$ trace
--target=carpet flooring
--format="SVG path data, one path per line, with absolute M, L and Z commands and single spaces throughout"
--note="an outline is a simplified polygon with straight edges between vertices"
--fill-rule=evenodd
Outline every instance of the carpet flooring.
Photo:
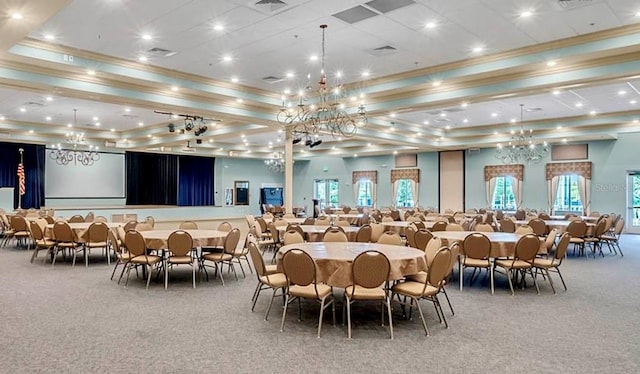
M 250 301 L 256 282 L 254 273 L 236 282 L 232 274 L 224 273 L 226 284 L 223 288 L 218 278 L 201 282 L 192 290 L 188 266 L 172 272 L 168 290 L 163 290 L 162 279 L 145 290 L 143 280 L 132 277 L 128 289 L 109 279 L 112 269 L 98 256 L 92 256 L 89 267 L 61 262 L 54 266 L 28 263 L 31 252 L 8 247 L 0 251 L 0 373 L 178 373 L 215 372 L 238 373 L 383 373 L 417 372 L 534 373 L 639 373 L 640 364 L 640 236 L 625 235 L 622 240 L 625 257 L 608 255 L 604 258 L 568 258 L 561 267 L 569 290 L 564 292 L 557 277 L 558 294 L 554 296 L 548 284 L 541 281 L 541 294 L 537 295 L 533 287 L 519 290 L 511 297 L 505 277 L 497 276 L 495 296 L 490 294 L 488 286 L 480 280 L 460 293 L 453 284 L 447 288 L 457 315 L 452 317 L 444 304 L 450 327 L 440 324 L 431 303 L 423 304 L 431 336 L 425 337 L 419 317 L 403 321 L 398 304 L 394 308 L 395 340 L 389 340 L 387 327 L 381 327 L 379 306 L 366 303 L 353 305 L 353 340 L 346 339 L 346 327 L 341 324 L 341 301 L 337 308 L 338 325 L 332 327 L 330 313 L 326 315 L 322 339 L 316 337 L 318 304 L 303 303 L 303 320 L 297 322 L 295 305 L 291 305 L 283 334 L 279 332 L 281 305 L 274 305 L 269 321 L 262 319 L 269 301 L 269 291 L 262 293 L 253 314 Z

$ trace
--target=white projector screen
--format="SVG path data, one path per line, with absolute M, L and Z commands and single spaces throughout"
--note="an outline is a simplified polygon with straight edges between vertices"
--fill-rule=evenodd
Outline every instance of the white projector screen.
M 125 198 L 125 159 L 124 154 L 100 153 L 100 159 L 90 166 L 79 164 L 58 165 L 55 160 L 51 159 L 48 150 L 45 165 L 45 198 Z

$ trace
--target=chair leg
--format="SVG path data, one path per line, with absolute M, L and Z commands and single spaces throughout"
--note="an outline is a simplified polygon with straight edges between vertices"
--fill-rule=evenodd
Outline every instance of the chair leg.
M 252 298 L 252 306 L 251 310 L 252 312 L 254 311 L 257 300 L 258 297 L 260 292 L 262 289 L 262 285 L 259 281 L 258 284 Z
M 30 262 L 30 263 L 34 263 L 33 262 L 37 256 L 37 255 L 39 251 L 39 249 L 37 245 L 34 249 L 34 252 L 31 257 Z
M 459 268 L 459 289 L 461 293 L 463 289 L 463 281 L 464 267 L 461 262 Z
M 116 259 L 116 263 L 115 265 L 110 279 L 111 279 L 112 281 L 114 276 L 119 263 L 119 260 Z
M 553 291 L 554 295 L 557 294 L 557 293 L 554 286 L 553 281 L 550 274 L 548 269 L 545 269 L 545 272 L 549 281 L 551 287 Z
M 196 287 L 196 267 L 194 263 L 191 264 L 192 268 L 192 283 L 194 290 Z
M 264 320 L 267 321 L 268 321 L 268 317 L 274 300 L 276 296 L 277 289 L 275 288 L 274 287 L 273 292 L 269 305 L 265 314 Z M 255 301 L 254 304 L 255 306 Z
M 390 339 L 392 340 L 394 339 L 393 330 L 392 314 L 391 309 L 391 301 L 389 297 L 387 296 L 385 301 L 386 303 L 388 316 L 390 333 Z
M 534 285 L 536 289 L 538 296 L 540 293 L 539 288 L 535 277 L 534 276 L 532 267 L 531 269 L 530 267 L 529 271 L 532 277 Z M 523 284 L 527 284 L 525 283 L 526 270 L 523 272 Z
M 561 273 L 559 268 L 557 267 L 556 266 L 556 270 L 560 278 L 562 283 L 565 290 L 566 291 L 567 291 L 567 287 Z
M 490 272 L 490 281 L 491 293 L 493 296 L 495 288 L 494 281 L 494 267 L 495 265 L 491 262 L 490 262 L 488 271 Z M 447 300 L 448 302 L 448 298 L 447 296 Z M 445 294 L 446 296 L 446 293 Z
M 147 264 L 146 266 L 148 271 L 147 278 L 146 287 L 147 291 L 150 283 L 150 281 L 151 277 L 153 268 L 152 267 L 152 266 Z
M 349 298 L 345 296 L 346 297 L 345 304 L 346 302 L 347 316 L 348 335 L 348 339 L 351 339 L 351 312 L 350 303 L 351 305 Z
M 413 301 L 415 300 L 417 305 L 423 326 L 426 335 L 429 336 L 429 333 L 428 328 L 426 322 L 424 318 L 423 311 L 422 313 L 421 307 L 418 300 L 413 297 L 410 299 Z
M 167 289 L 168 285 L 168 272 L 169 264 L 167 264 L 164 268 L 164 286 L 165 290 Z
M 449 329 L 448 323 L 445 316 L 440 302 L 437 294 L 435 295 L 434 296 L 434 305 L 436 305 L 436 310 L 439 310 L 439 314 L 441 315 L 445 325 L 445 328 Z
M 318 332 L 317 337 L 320 338 L 321 338 L 321 331 L 322 325 L 325 306 L 325 303 L 326 297 L 321 300 L 321 305 L 319 319 L 318 328 Z
M 509 284 L 512 296 L 514 296 L 515 295 L 511 278 L 512 278 L 512 273 L 510 269 L 506 269 L 507 271 L 507 277 Z
M 285 303 L 283 310 L 283 313 L 281 323 L 281 327 L 280 332 L 282 332 L 284 331 L 284 327 L 286 316 L 288 306 L 289 302 L 289 296 L 288 291 L 286 296 Z
M 447 293 L 445 287 L 443 287 L 441 288 L 444 294 L 447 301 L 447 302 L 452 314 L 452 316 L 455 316 L 455 313 L 452 307 L 452 305 L 449 298 Z M 493 278 L 493 273 L 492 276 Z

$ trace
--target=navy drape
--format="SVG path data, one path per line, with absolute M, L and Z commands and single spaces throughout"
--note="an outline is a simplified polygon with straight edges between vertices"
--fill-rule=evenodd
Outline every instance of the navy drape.
M 178 206 L 198 206 L 215 205 L 214 196 L 214 182 L 215 158 L 190 156 L 179 156 Z
M 25 181 L 26 193 L 22 197 L 22 208 L 26 209 L 31 208 L 39 208 L 44 205 L 45 201 L 44 196 L 44 186 L 45 164 L 46 150 L 44 145 L 24 144 L 10 143 L 0 142 L 0 187 L 14 187 L 14 208 L 18 208 L 18 195 L 19 189 L 17 183 L 17 167 L 20 160 L 20 155 L 18 150 L 22 147 L 24 159 L 23 164 L 25 172 Z
M 177 205 L 178 156 L 173 155 L 127 152 L 125 153 L 126 183 L 126 205 Z

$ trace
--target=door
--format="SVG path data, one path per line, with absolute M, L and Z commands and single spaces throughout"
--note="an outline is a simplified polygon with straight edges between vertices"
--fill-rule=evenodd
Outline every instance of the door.
M 640 171 L 635 172 L 629 172 L 627 179 L 627 215 L 625 227 L 626 228 L 626 232 L 640 234 Z
M 326 207 L 338 207 L 339 203 L 339 198 L 338 194 L 339 186 L 337 179 L 319 179 L 314 181 L 314 198 L 318 200 L 320 209 L 324 209 Z

